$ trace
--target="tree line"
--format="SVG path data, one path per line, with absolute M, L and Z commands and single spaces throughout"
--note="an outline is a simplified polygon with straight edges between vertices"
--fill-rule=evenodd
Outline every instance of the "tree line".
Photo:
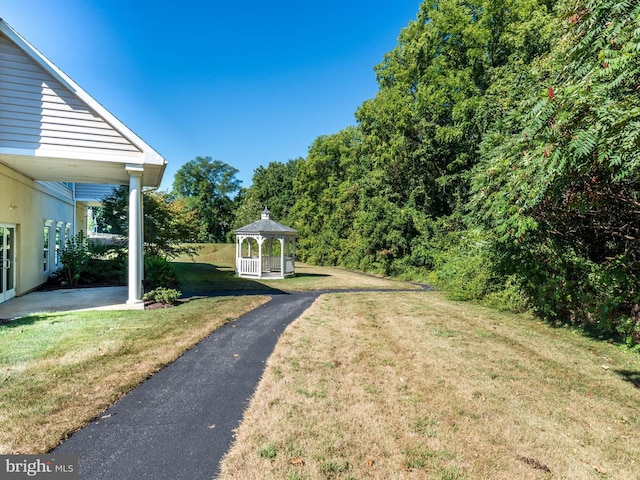
M 233 168 L 223 165 L 214 190 L 192 188 L 207 183 L 187 174 L 176 176 L 172 200 L 184 202 L 182 211 L 194 216 L 198 241 L 226 241 L 232 229 L 255 220 L 261 208 L 267 204 L 274 218 L 299 230 L 299 254 L 304 261 L 428 281 L 448 292 L 453 298 L 472 300 L 511 310 L 529 309 L 551 322 L 578 325 L 598 335 L 615 337 L 632 345 L 640 342 L 640 195 L 640 4 L 633 0 L 424 0 L 415 18 L 400 32 L 397 44 L 374 69 L 379 88 L 374 98 L 364 101 L 355 113 L 357 123 L 334 134 L 316 138 L 304 158 L 272 163 L 255 170 L 251 187 L 241 190 Z M 200 157 L 194 163 L 216 163 Z
M 629 344 L 640 343 L 639 245 L 640 230 L 640 4 L 634 1 L 606 0 L 428 0 L 421 4 L 416 19 L 400 32 L 397 45 L 374 69 L 379 87 L 375 97 L 364 102 L 356 112 L 357 125 L 315 140 L 306 158 L 257 170 L 255 179 L 260 186 L 248 188 L 246 199 L 260 205 L 278 199 L 281 218 L 300 232 L 300 253 L 305 261 L 428 280 L 448 291 L 454 298 L 469 299 L 512 310 L 529 308 L 548 321 L 582 326 L 597 334 L 618 337 Z M 285 170 L 293 172 L 283 178 L 282 187 L 264 188 L 271 171 Z

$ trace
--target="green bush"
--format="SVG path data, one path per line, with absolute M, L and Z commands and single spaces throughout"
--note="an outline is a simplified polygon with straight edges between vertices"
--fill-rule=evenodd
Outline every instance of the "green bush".
M 159 287 L 147 293 L 143 297 L 145 301 L 149 301 L 167 304 L 174 305 L 183 293 L 174 289 Z
M 477 302 L 503 311 L 520 312 L 527 310 L 527 297 L 523 292 L 517 280 L 517 275 L 506 275 L 500 272 L 497 263 L 493 249 L 486 232 L 480 229 L 469 229 L 459 231 L 455 230 L 434 237 L 434 249 L 440 252 L 434 256 L 434 267 L 428 278 L 429 282 L 446 293 L 451 299 Z
M 487 294 L 482 301 L 483 305 L 503 311 L 518 313 L 524 312 L 528 310 L 527 297 L 519 286 L 515 274 L 508 277 L 500 289 Z
M 168 287 L 173 285 L 176 283 L 177 279 L 173 265 L 164 257 L 156 255 L 145 256 L 145 277 L 144 281 L 146 290 L 153 290 L 159 287 Z
M 62 269 L 60 273 L 62 278 L 61 283 L 64 286 L 69 286 L 74 287 L 78 285 L 90 259 L 90 256 L 87 241 L 83 231 L 80 232 L 67 240 L 65 245 L 62 249 L 61 256 Z
M 89 242 L 89 246 L 90 258 L 85 271 L 82 276 L 81 283 L 97 285 L 103 284 L 112 285 L 122 285 L 127 283 L 127 252 L 126 248 L 120 245 L 106 245 L 94 242 Z

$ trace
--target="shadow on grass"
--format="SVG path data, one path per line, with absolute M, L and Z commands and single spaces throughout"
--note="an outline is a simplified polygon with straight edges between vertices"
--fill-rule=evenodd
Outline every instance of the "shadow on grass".
M 308 273 L 296 273 L 295 276 L 297 278 L 314 278 L 329 277 L 332 276 L 328 274 Z
M 622 370 L 616 370 L 616 372 L 623 380 L 632 384 L 635 388 L 640 389 L 640 372 L 636 371 Z
M 203 263 L 173 262 L 179 283 L 179 287 L 185 296 L 206 296 L 229 295 L 265 295 L 286 294 L 287 292 L 264 284 L 260 281 L 237 277 L 233 268 L 215 266 L 211 264 Z
M 28 326 L 36 323 L 42 320 L 51 319 L 51 315 L 29 314 L 29 315 L 15 319 L 7 318 L 8 319 L 0 318 L 0 330 L 5 329 L 12 329 L 20 327 Z

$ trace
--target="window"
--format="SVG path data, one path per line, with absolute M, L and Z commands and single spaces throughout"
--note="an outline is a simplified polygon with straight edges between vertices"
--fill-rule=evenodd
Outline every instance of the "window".
M 54 223 L 50 220 L 46 220 L 44 223 L 43 253 L 44 252 L 43 259 L 42 272 L 49 272 L 49 262 L 50 260 L 49 253 L 51 249 L 51 224 Z
M 62 232 L 62 228 L 63 222 L 58 222 L 56 225 L 55 235 L 55 239 L 54 262 L 55 267 L 59 267 L 61 265 L 62 241 L 63 243 Z

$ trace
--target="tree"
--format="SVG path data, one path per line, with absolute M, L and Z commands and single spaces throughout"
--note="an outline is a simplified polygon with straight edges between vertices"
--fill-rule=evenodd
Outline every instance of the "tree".
M 539 313 L 554 320 L 586 324 L 608 334 L 619 333 L 630 342 L 640 341 L 640 209 L 640 100 L 637 93 L 640 88 L 640 6 L 634 1 L 582 0 L 564 3 L 561 13 L 564 23 L 562 40 L 549 58 L 546 75 L 540 76 L 536 95 L 526 99 L 513 109 L 507 124 L 513 127 L 498 133 L 486 142 L 484 160 L 476 172 L 472 208 L 497 236 L 496 249 L 503 251 L 503 267 L 516 272 Z
M 236 203 L 233 226 L 234 229 L 247 225 L 259 219 L 262 212 L 265 206 L 265 204 L 255 197 L 257 196 L 250 189 L 242 189 L 236 197 L 235 199 Z M 232 231 L 228 234 L 230 241 L 232 236 Z
M 161 192 L 143 192 L 143 198 L 145 254 L 158 255 L 166 257 L 174 257 L 181 253 L 187 253 L 191 251 L 183 243 L 195 241 L 196 220 L 194 212 L 187 210 L 183 199 L 173 199 L 169 194 Z M 103 226 L 108 225 L 112 233 L 128 236 L 128 194 L 129 190 L 127 186 L 121 186 L 116 188 L 102 200 L 102 206 L 99 212 L 99 223 Z
M 235 212 L 234 229 L 243 226 L 257 220 L 262 210 L 267 207 L 271 213 L 271 217 L 282 223 L 289 224 L 289 213 L 295 203 L 294 182 L 298 166 L 303 160 L 299 158 L 290 160 L 286 163 L 276 162 L 270 162 L 267 167 L 261 166 L 254 170 L 252 184 L 249 188 L 242 191 Z
M 343 201 L 345 192 L 340 192 L 341 185 L 349 178 L 357 177 L 358 165 L 364 165 L 358 161 L 359 130 L 353 127 L 349 127 L 333 135 L 318 137 L 309 149 L 309 153 L 306 159 L 298 165 L 294 185 L 296 202 L 291 210 L 291 215 L 294 219 L 294 227 L 299 231 L 299 254 L 304 260 L 318 263 L 335 265 L 340 262 L 340 254 L 345 250 L 341 244 L 344 238 L 349 237 L 353 219 L 353 209 L 357 208 L 357 203 Z
M 303 161 L 301 158 L 289 160 L 287 163 L 275 162 L 270 162 L 267 167 L 258 167 L 254 172 L 250 194 L 259 202 L 270 210 L 272 217 L 282 222 L 288 222 L 290 210 L 295 203 L 294 182 L 299 164 Z
M 423 2 L 416 19 L 401 32 L 396 46 L 375 69 L 379 86 L 376 96 L 362 104 L 356 113 L 358 126 L 315 140 L 296 177 L 296 227 L 301 232 L 300 249 L 307 260 L 396 274 L 404 268 L 429 267 L 433 262 L 428 253 L 434 228 L 458 223 L 437 221 L 463 211 L 470 192 L 470 173 L 479 159 L 478 150 L 484 137 L 509 106 L 511 91 L 519 88 L 519 79 L 535 58 L 549 50 L 554 25 L 548 7 L 553 1 L 521 0 L 476 1 L 439 0 Z
M 219 160 L 213 160 L 209 157 L 197 157 L 182 166 L 175 174 L 173 185 L 173 193 L 175 197 L 184 199 L 188 210 L 195 213 L 199 224 L 197 235 L 197 240 L 201 242 L 224 242 L 233 222 L 234 215 L 232 195 L 240 190 L 241 181 L 236 178 L 238 170 Z

